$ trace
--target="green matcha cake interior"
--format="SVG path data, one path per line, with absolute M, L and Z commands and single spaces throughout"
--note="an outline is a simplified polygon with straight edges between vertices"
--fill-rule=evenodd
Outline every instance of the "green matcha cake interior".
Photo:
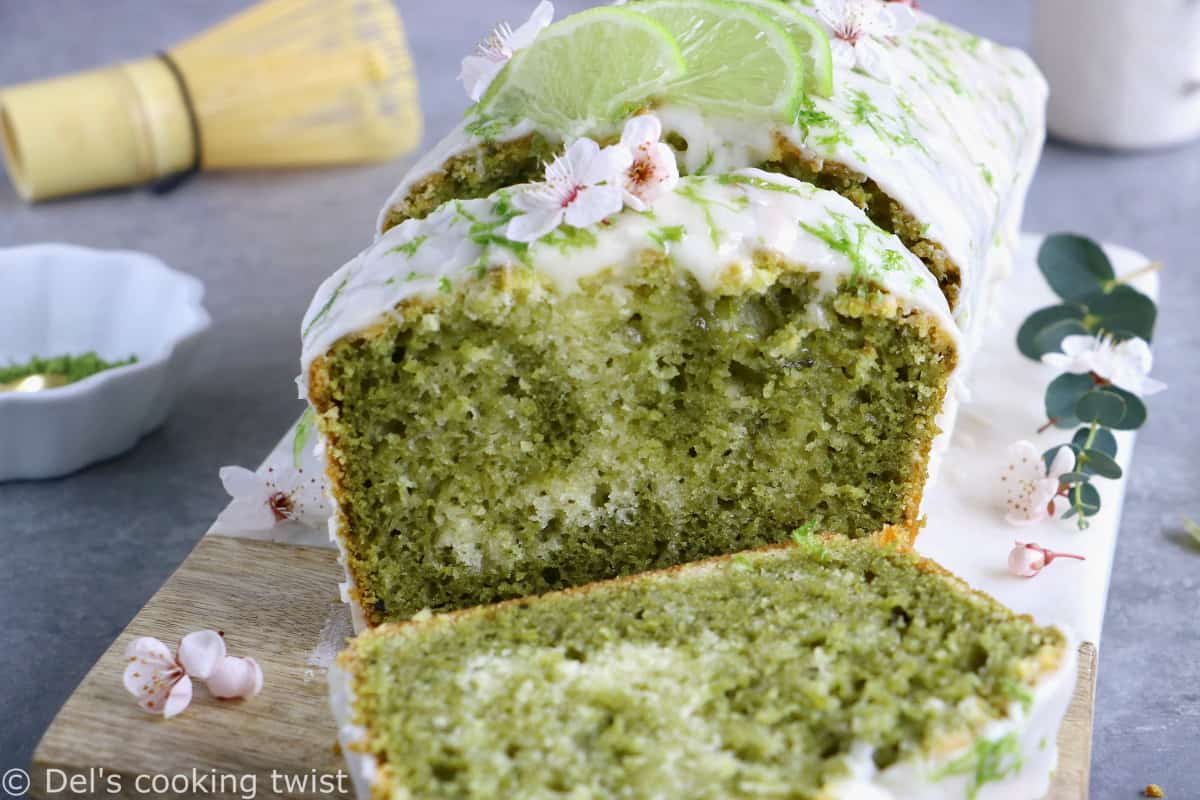
M 409 219 L 421 219 L 449 200 L 485 197 L 499 189 L 542 179 L 545 164 L 560 147 L 540 134 L 535 133 L 512 141 L 485 143 L 471 151 L 448 160 L 437 173 L 416 182 L 406 197 L 387 211 L 383 227 L 385 231 Z M 951 307 L 955 308 L 961 287 L 961 271 L 941 246 L 925 237 L 926 228 L 868 177 L 835 162 L 809 157 L 781 138 L 773 158 L 756 166 L 766 171 L 785 175 L 838 193 L 852 201 L 880 228 L 899 237 L 910 251 L 923 261 L 938 281 Z M 665 137 L 678 152 L 686 151 L 689 143 L 676 133 Z
M 657 250 L 617 281 L 605 272 L 583 280 L 580 291 L 560 295 L 531 271 L 499 269 L 433 297 L 406 301 L 392 320 L 341 341 L 314 364 L 311 381 L 342 515 L 347 564 L 369 622 L 407 618 L 423 609 L 445 610 L 519 597 L 772 544 L 805 523 L 850 536 L 865 536 L 887 525 L 914 526 L 926 475 L 926 461 L 954 359 L 954 348 L 934 322 L 919 314 L 904 315 L 893 298 L 863 281 L 823 295 L 814 276 L 761 254 L 757 266 L 775 276 L 774 284 L 732 295 L 708 293 Z
M 443 798 L 552 797 L 708 798 L 759 797 L 816 798 L 826 786 L 846 778 L 853 758 L 870 758 L 880 770 L 913 757 L 954 758 L 963 749 L 991 759 L 986 765 L 959 759 L 927 781 L 967 772 L 968 787 L 1007 777 L 1020 766 L 1006 739 L 987 741 L 987 725 L 1032 700 L 1034 688 L 1065 663 L 1066 645 L 1062 633 L 1037 627 L 916 556 L 862 542 L 813 537 L 796 546 L 752 553 L 574 591 L 377 629 L 355 640 L 339 662 L 354 692 L 353 719 L 365 728 L 364 750 L 377 760 L 384 785 L 406 797 Z

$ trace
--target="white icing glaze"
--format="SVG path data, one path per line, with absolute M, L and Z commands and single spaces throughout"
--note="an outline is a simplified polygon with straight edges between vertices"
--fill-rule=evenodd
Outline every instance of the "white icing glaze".
M 367 751 L 368 731 L 354 721 L 355 709 L 355 696 L 351 674 L 343 670 L 336 660 L 327 673 L 331 707 L 337 729 L 338 743 L 350 775 L 356 797 L 368 800 L 372 797 L 371 789 L 378 775 L 378 762 L 375 756 Z
M 453 291 L 455 284 L 495 268 L 531 269 L 546 278 L 553 289 L 563 293 L 575 290 L 580 279 L 611 269 L 614 281 L 646 250 L 665 249 L 676 267 L 692 275 L 703 289 L 754 287 L 766 279 L 753 268 L 753 255 L 768 251 L 819 276 L 818 288 L 827 294 L 849 279 L 870 279 L 894 296 L 903 309 L 928 314 L 957 342 L 958 330 L 934 277 L 896 238 L 873 225 L 859 209 L 841 196 L 792 179 L 755 170 L 742 170 L 730 176 L 688 178 L 656 203 L 650 215 L 627 210 L 589 229 L 563 228 L 526 247 L 503 238 L 504 222 L 513 214 L 506 190 L 489 198 L 449 203 L 422 220 L 409 220 L 384 234 L 369 248 L 329 278 L 319 289 L 303 321 L 302 380 L 315 359 L 344 337 L 374 325 L 406 299 Z
M 913 34 L 885 43 L 892 61 L 891 81 L 882 81 L 846 67 L 836 68 L 834 98 L 811 97 L 794 124 L 771 124 L 756 120 L 719 118 L 669 104 L 655 108 L 666 129 L 684 137 L 689 147 L 680 157 L 687 171 L 718 175 L 765 161 L 777 154 L 777 139 L 783 139 L 813 159 L 835 161 L 871 178 L 926 228 L 927 238 L 940 244 L 960 268 L 962 284 L 957 317 L 966 338 L 961 361 L 965 367 L 977 345 L 994 278 L 1008 273 L 1017 239 L 1025 197 L 1044 139 L 1047 86 L 1026 54 L 997 46 L 919 13 L 920 24 Z M 391 196 L 379 220 L 422 179 L 438 173 L 448 158 L 471 151 L 483 142 L 463 125 L 458 127 L 411 170 Z M 535 127 L 525 121 L 498 134 L 501 142 L 527 136 Z M 551 141 L 559 137 L 555 132 L 540 130 Z M 596 136 L 616 133 L 596 130 Z

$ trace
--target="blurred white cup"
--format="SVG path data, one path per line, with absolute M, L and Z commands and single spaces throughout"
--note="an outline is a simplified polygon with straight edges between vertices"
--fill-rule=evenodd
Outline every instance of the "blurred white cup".
M 1054 135 L 1081 144 L 1124 149 L 1154 148 L 1182 143 L 1200 134 L 1200 0 L 1036 0 L 1034 56 L 1052 84 L 1048 123 Z

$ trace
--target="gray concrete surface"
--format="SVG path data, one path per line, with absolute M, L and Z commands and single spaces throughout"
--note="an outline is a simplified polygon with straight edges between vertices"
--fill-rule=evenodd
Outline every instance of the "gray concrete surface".
M 205 281 L 214 322 L 185 398 L 168 424 L 127 455 L 61 480 L 0 485 L 0 771 L 26 764 L 41 733 L 88 668 L 188 552 L 226 500 L 216 474 L 223 463 L 254 465 L 301 410 L 291 381 L 297 370 L 299 320 L 318 282 L 368 241 L 377 209 L 406 166 L 401 161 L 381 167 L 201 177 L 168 197 L 126 191 L 29 207 L 0 179 L 0 246 L 49 240 L 146 250 Z M 1051 145 L 1033 190 L 1026 227 L 1035 231 L 1075 230 L 1135 247 L 1166 262 L 1156 373 L 1172 386 L 1150 402 L 1152 420 L 1139 441 L 1102 646 L 1092 797 L 1135 798 L 1148 781 L 1159 782 L 1172 798 L 1200 798 L 1200 550 L 1181 533 L 1181 516 L 1200 517 L 1200 424 L 1190 418 L 1200 391 L 1200 331 L 1192 304 L 1200 305 L 1200 145 L 1167 152 L 1119 156 Z M 246 0 L 37 0 L 0 0 L 0 85 L 148 53 L 222 18 Z M 408 25 L 422 84 L 429 144 L 456 121 L 466 102 L 455 80 L 458 59 L 497 18 L 523 19 L 534 0 L 397 0 Z M 1016 45 L 1027 43 L 1031 0 L 925 0 L 926 7 L 982 34 Z M 563 0 L 559 7 L 575 11 L 585 0 Z

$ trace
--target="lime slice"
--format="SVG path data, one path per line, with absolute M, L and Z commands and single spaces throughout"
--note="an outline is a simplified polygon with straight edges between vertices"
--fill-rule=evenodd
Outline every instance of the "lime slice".
M 804 56 L 785 27 L 747 4 L 722 0 L 649 0 L 627 6 L 660 22 L 680 42 L 687 65 L 687 75 L 667 88 L 668 99 L 705 110 L 735 115 L 790 118 L 798 107 L 804 93 Z
M 659 94 L 664 86 L 680 81 L 687 67 L 679 45 L 669 31 L 653 19 L 621 8 L 601 7 L 573 15 L 543 31 L 531 47 L 518 52 L 498 76 L 480 102 L 479 111 L 488 116 L 529 119 L 569 136 L 584 135 L 602 124 L 620 121 L 651 96 Z
M 828 34 L 816 20 L 786 4 L 785 0 L 738 0 L 743 5 L 749 6 L 773 19 L 786 28 L 804 57 L 806 91 L 824 97 L 831 97 L 834 89 L 832 51 Z

